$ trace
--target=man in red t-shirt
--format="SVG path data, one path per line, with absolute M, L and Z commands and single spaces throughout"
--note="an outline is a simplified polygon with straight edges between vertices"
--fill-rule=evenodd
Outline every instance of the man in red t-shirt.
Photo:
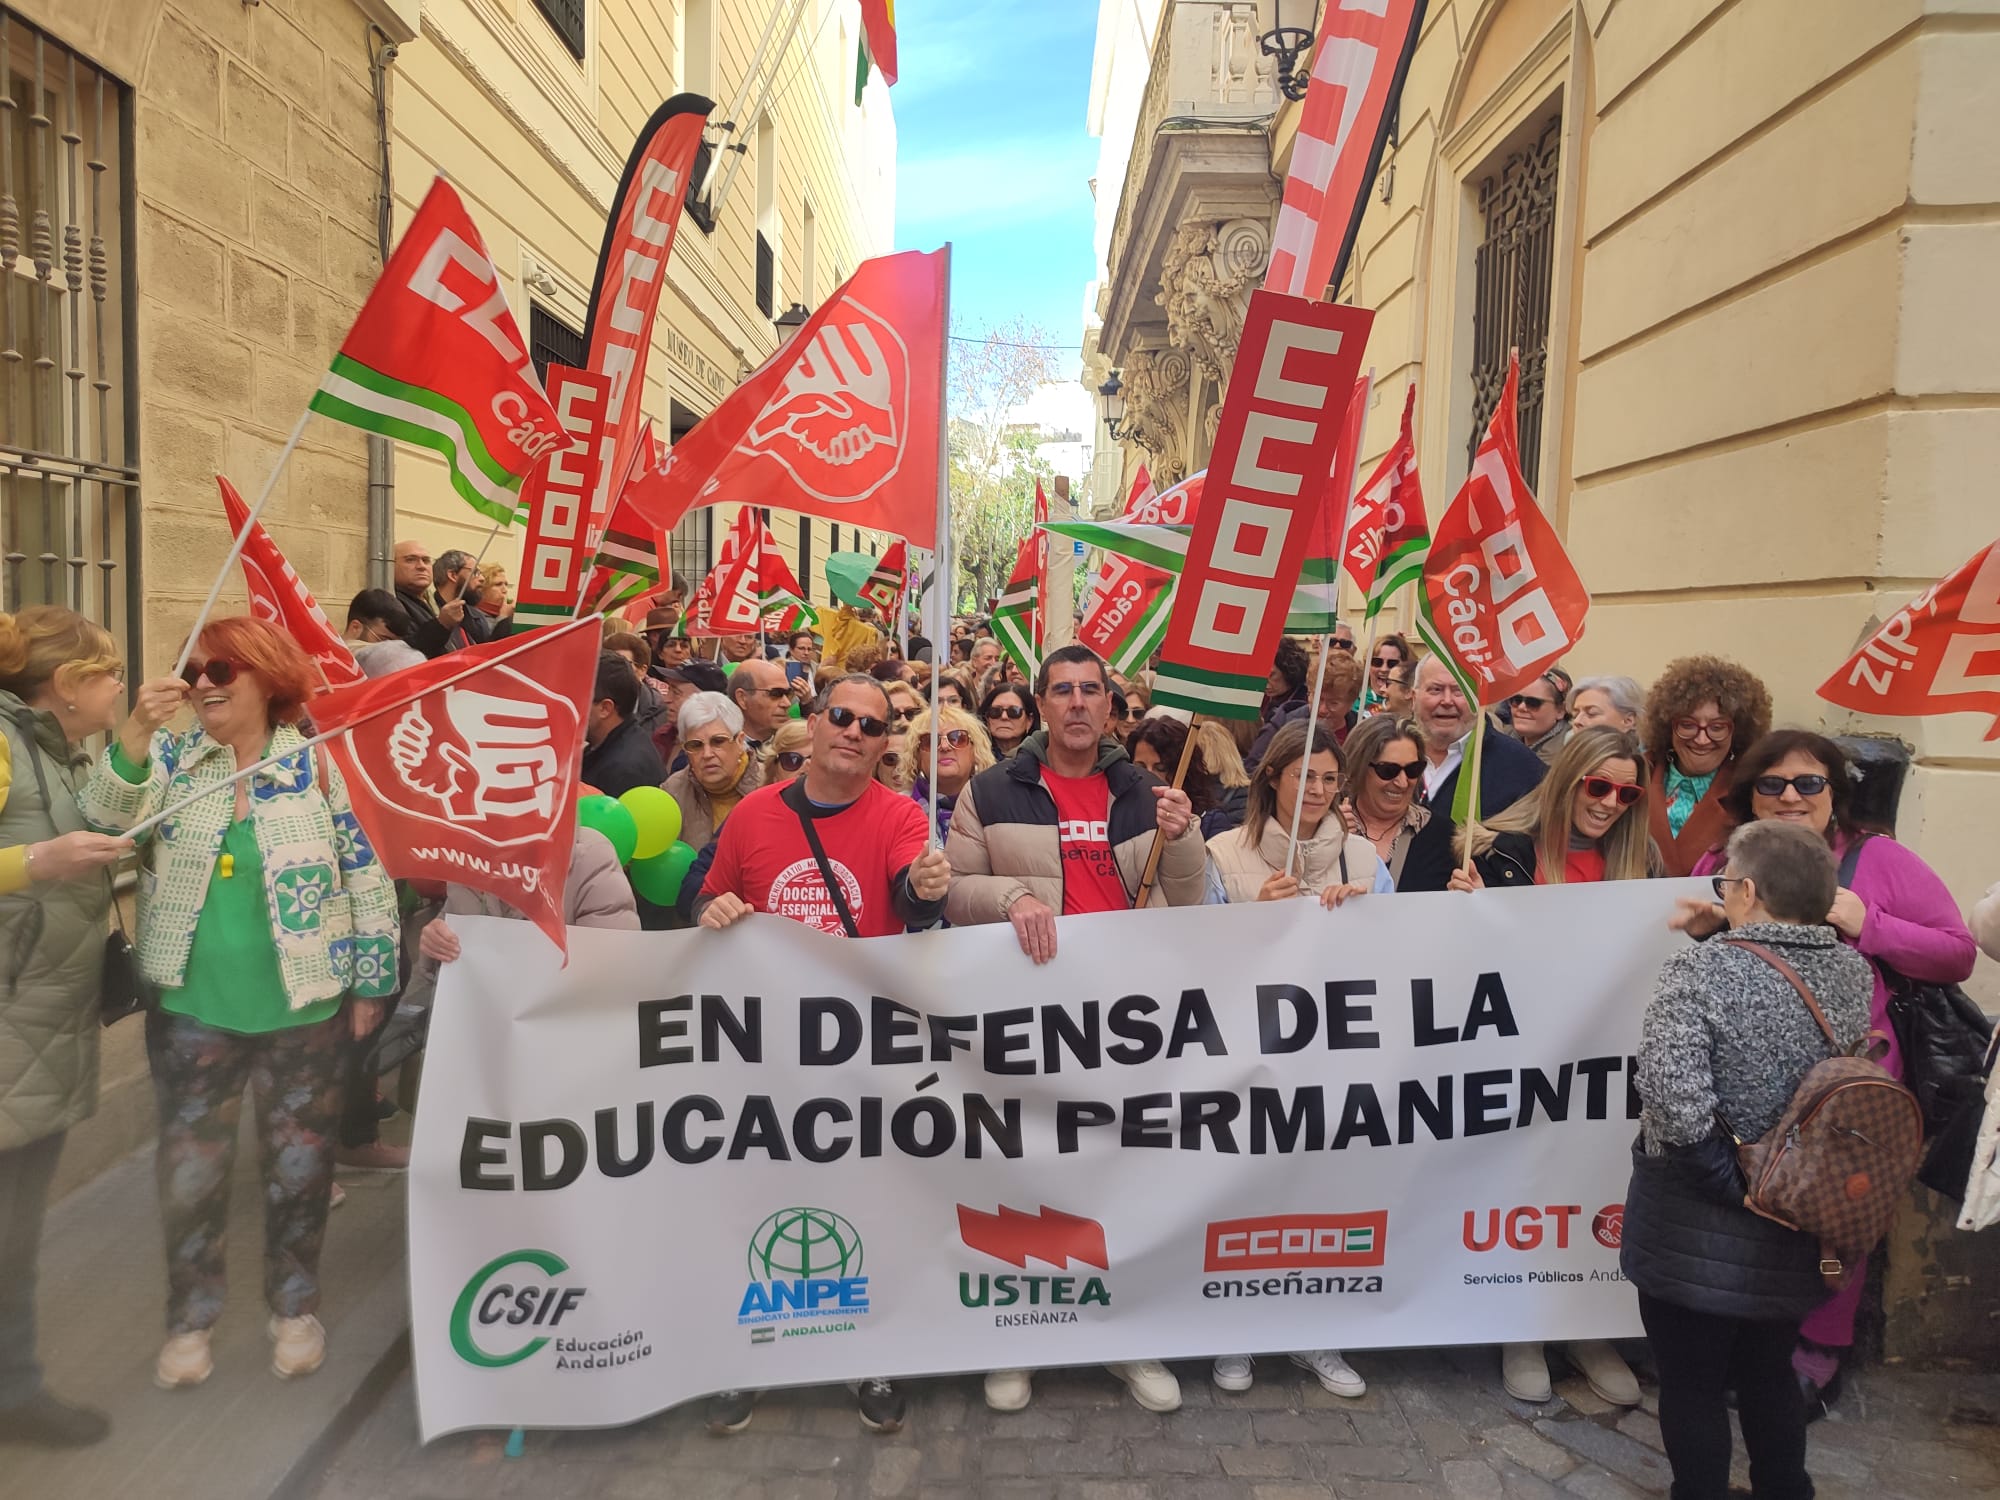
M 703 929 L 724 929 L 753 912 L 772 913 L 836 935 L 872 937 L 933 925 L 941 917 L 951 874 L 944 852 L 930 845 L 927 815 L 919 805 L 873 778 L 890 733 L 891 711 L 884 685 L 868 676 L 850 674 L 823 690 L 808 719 L 812 757 L 803 776 L 748 793 L 723 825 L 714 858 L 694 908 Z M 871 1430 L 893 1434 L 904 1422 L 907 1404 L 885 1379 L 862 1380 L 858 1394 L 860 1419 Z M 751 1419 L 756 1392 L 727 1390 L 709 1399 L 706 1420 L 711 1433 L 739 1432 Z

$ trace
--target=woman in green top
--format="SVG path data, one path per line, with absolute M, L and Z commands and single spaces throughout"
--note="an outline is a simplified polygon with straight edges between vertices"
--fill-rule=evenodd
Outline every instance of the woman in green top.
M 243 1090 L 255 1085 L 266 1203 L 265 1284 L 277 1375 L 311 1374 L 324 1359 L 317 1268 L 327 1215 L 340 1110 L 342 1038 L 370 1033 L 397 981 L 395 893 L 357 821 L 332 758 L 305 749 L 295 722 L 320 675 L 292 638 L 260 619 L 213 620 L 203 631 L 183 678 L 150 681 L 82 793 L 84 813 L 97 827 L 122 831 L 172 808 L 172 816 L 140 837 L 148 859 L 140 874 L 137 943 L 141 971 L 162 989 L 146 1033 L 159 1111 L 158 1175 L 169 1271 L 168 1336 L 155 1370 L 162 1387 L 200 1384 L 212 1370 L 208 1332 L 222 1311 L 225 1293 L 224 1234 Z M 158 732 L 190 700 L 199 724 L 185 735 Z M 274 756 L 284 759 L 225 788 L 235 771 Z

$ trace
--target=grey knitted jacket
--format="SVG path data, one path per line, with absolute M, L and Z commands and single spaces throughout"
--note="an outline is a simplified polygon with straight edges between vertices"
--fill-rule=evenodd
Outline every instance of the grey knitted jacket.
M 1807 1070 L 1832 1054 L 1815 1021 L 1786 979 L 1759 957 L 1718 938 L 1672 955 L 1662 967 L 1644 1021 L 1637 1073 L 1645 1147 L 1652 1155 L 1705 1138 L 1719 1111 L 1740 1141 L 1757 1140 L 1779 1120 Z M 1831 926 L 1758 923 L 1729 934 L 1767 946 L 1792 965 L 1815 996 L 1845 1053 L 1866 1033 L 1874 978 L 1868 960 L 1841 942 Z

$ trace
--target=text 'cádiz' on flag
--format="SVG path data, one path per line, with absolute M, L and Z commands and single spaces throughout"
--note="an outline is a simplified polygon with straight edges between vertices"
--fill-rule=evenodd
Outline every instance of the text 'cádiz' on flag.
M 439 176 L 395 249 L 309 405 L 313 411 L 364 430 L 431 449 L 445 460 L 453 489 L 479 513 L 503 525 L 517 518 L 521 482 L 562 438 L 554 410 L 546 397 L 483 241 L 454 188 Z

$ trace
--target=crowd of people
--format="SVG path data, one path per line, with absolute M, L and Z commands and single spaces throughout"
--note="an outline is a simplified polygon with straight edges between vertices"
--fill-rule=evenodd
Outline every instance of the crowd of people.
M 637 629 L 609 621 L 588 710 L 582 782 L 603 794 L 663 786 L 698 857 L 674 903 L 635 897 L 602 835 L 579 829 L 566 894 L 566 918 L 582 926 L 719 929 L 777 907 L 777 872 L 816 864 L 823 898 L 786 900 L 781 914 L 851 937 L 1004 922 L 1035 965 L 1056 958 L 1064 916 L 1156 906 L 1300 900 L 1299 915 L 1409 893 L 1708 875 L 1717 900 L 1685 904 L 1674 921 L 1696 939 L 1749 936 L 1787 952 L 1844 1045 L 1889 1026 L 1885 970 L 1944 985 L 1968 978 L 1978 949 L 1965 916 L 1924 860 L 1860 814 L 1859 777 L 1838 744 L 1811 731 L 1773 728 L 1771 693 L 1747 666 L 1706 655 L 1671 661 L 1651 683 L 1551 669 L 1491 714 L 1476 759 L 1480 817 L 1453 821 L 1482 710 L 1442 661 L 1385 632 L 1363 653 L 1350 630 L 1277 648 L 1259 721 L 1188 721 L 1082 645 L 1054 648 L 1027 674 L 982 624 L 963 620 L 935 650 L 846 610 L 824 633 L 691 639 L 679 579 Z M 400 889 L 383 874 L 330 757 L 301 748 L 315 670 L 288 635 L 248 616 L 210 621 L 183 675 L 140 684 L 119 723 L 124 668 L 107 633 L 65 610 L 37 606 L 0 620 L 0 921 L 12 982 L 0 1009 L 0 1438 L 82 1443 L 103 1436 L 104 1418 L 47 1393 L 34 1358 L 34 1270 L 43 1208 L 64 1134 L 91 1111 L 115 867 L 139 855 L 136 973 L 156 994 L 143 1021 L 159 1111 L 158 1173 L 168 1274 L 160 1385 L 198 1386 L 212 1371 L 208 1332 L 225 1307 L 223 1232 L 244 1087 L 253 1085 L 266 1219 L 264 1292 L 277 1375 L 309 1375 L 326 1356 L 316 1273 L 338 1164 L 395 1169 L 407 1156 L 374 1138 L 384 1008 L 419 1015 L 457 946 L 455 914 L 520 915 L 465 889 Z M 1836 1398 L 1853 1340 L 1862 1276 L 1828 1296 L 1805 1238 L 1701 1188 L 1686 1160 L 1711 1140 L 1718 1112 L 1742 1134 L 1766 1128 L 1827 1045 L 1790 987 L 1730 943 L 1700 941 L 1668 962 L 1645 1016 L 1636 1083 L 1644 1110 L 1622 1252 L 1651 1341 L 1677 1495 L 1725 1494 L 1729 1447 L 1724 1390 L 1734 1390 L 1759 1494 L 1805 1496 L 1805 1423 Z M 510 630 L 505 578 L 463 553 L 399 543 L 393 591 L 365 590 L 350 603 L 345 633 L 366 674 L 388 673 Z M 1605 1401 L 1636 1404 L 1639 1383 L 1611 1343 L 1580 1342 L 1564 1357 Z M 1547 1350 L 1524 1343 L 1500 1351 L 1498 1377 L 1517 1400 L 1552 1399 Z M 1182 1401 L 1175 1372 L 1150 1359 L 1111 1367 L 1141 1407 L 1168 1412 Z M 1338 1397 L 1360 1398 L 1367 1382 L 1336 1348 L 1282 1351 Z M 888 1432 L 905 1421 L 905 1401 L 886 1379 L 858 1386 L 861 1421 Z M 1014 1412 L 1032 1401 L 1032 1371 L 987 1374 L 987 1403 Z M 734 1433 L 753 1420 L 754 1392 L 712 1397 L 710 1428 Z M 1251 1386 L 1253 1353 L 1216 1358 L 1210 1378 L 1225 1391 Z M 272 764 L 218 796 L 189 797 L 263 760 Z M 1973 917 L 1993 950 L 2000 895 Z

